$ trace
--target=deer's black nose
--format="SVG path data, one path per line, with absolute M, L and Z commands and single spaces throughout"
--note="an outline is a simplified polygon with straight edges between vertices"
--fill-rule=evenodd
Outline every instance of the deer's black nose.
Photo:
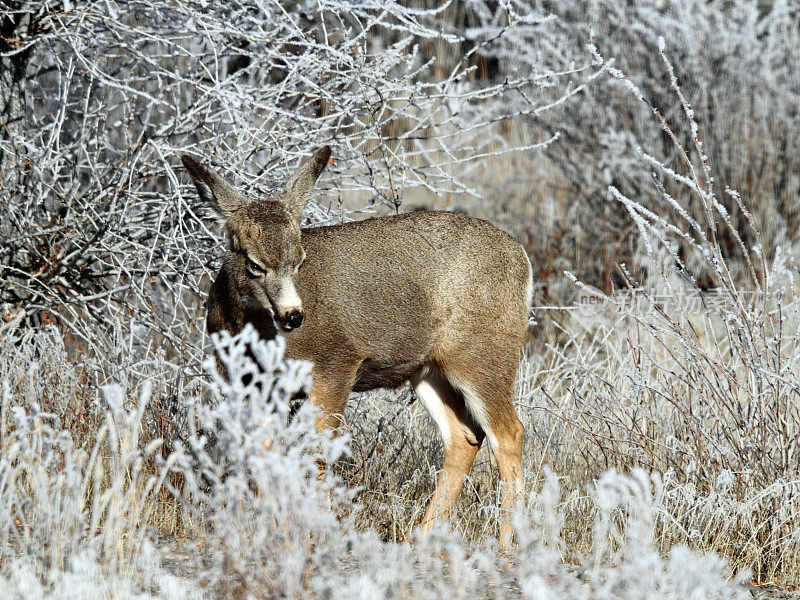
M 303 317 L 303 313 L 300 311 L 294 311 L 287 314 L 285 318 L 285 325 L 290 329 L 296 329 L 302 325 Z

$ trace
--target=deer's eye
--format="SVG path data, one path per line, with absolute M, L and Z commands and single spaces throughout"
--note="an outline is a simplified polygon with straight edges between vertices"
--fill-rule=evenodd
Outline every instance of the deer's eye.
M 246 269 L 248 273 L 251 277 L 260 277 L 264 275 L 266 271 L 262 266 L 256 263 L 248 257 L 245 263 Z

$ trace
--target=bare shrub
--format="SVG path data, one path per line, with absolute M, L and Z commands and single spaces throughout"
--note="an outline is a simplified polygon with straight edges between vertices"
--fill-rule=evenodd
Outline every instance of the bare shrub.
M 800 185 L 798 154 L 792 150 L 800 145 L 797 119 L 800 114 L 800 71 L 794 67 L 800 59 L 800 8 L 792 2 L 707 2 L 703 0 L 620 2 L 602 0 L 598 2 L 533 2 L 534 8 L 554 15 L 533 43 L 540 54 L 538 67 L 558 71 L 574 65 L 585 66 L 591 59 L 585 46 L 592 42 L 615 68 L 621 69 L 671 125 L 672 134 L 683 147 L 692 147 L 694 135 L 670 89 L 669 75 L 658 58 L 658 38 L 662 38 L 702 132 L 705 154 L 714 158 L 707 164 L 721 203 L 729 213 L 729 223 L 719 223 L 720 249 L 736 282 L 745 285 L 751 276 L 736 236 L 749 248 L 757 242 L 746 215 L 735 200 L 721 192 L 726 186 L 739 191 L 747 200 L 767 258 L 773 257 L 777 247 L 796 242 L 798 233 Z M 630 94 L 622 80 L 603 78 L 581 90 L 575 101 L 555 107 L 529 124 L 537 136 L 558 130 L 559 140 L 523 163 L 511 170 L 504 186 L 527 216 L 519 230 L 531 238 L 528 246 L 536 269 L 544 277 L 542 296 L 547 305 L 573 301 L 576 291 L 560 277 L 564 268 L 606 293 L 626 284 L 615 264 L 626 263 L 631 270 L 636 249 L 635 224 L 622 204 L 605 202 L 608 185 L 659 214 L 679 220 L 680 216 L 664 200 L 652 173 L 660 170 L 639 158 L 639 148 L 644 148 L 670 168 L 681 171 L 685 163 L 669 135 L 653 123 L 650 109 Z M 704 259 L 676 240 L 699 283 L 705 290 L 723 285 Z M 659 181 L 696 218 L 703 217 L 688 188 L 667 178 Z M 532 192 L 545 200 L 524 205 Z
M 13 79 L 0 85 L 10 133 L 1 140 L 0 184 L 3 188 L 0 259 L 0 311 L 2 331 L 55 321 L 72 336 L 67 345 L 104 363 L 114 352 L 116 322 L 139 346 L 158 345 L 193 374 L 199 370 L 204 344 L 201 299 L 220 254 L 221 234 L 202 222 L 175 157 L 188 152 L 237 169 L 244 181 L 236 181 L 248 195 L 265 195 L 308 152 L 330 143 L 336 162 L 323 182 L 326 198 L 309 206 L 309 222 L 330 223 L 397 208 L 418 189 L 453 196 L 474 193 L 460 175 L 483 158 L 548 143 L 551 136 L 520 146 L 508 142 L 495 125 L 525 113 L 523 100 L 555 76 L 527 70 L 501 82 L 468 79 L 472 69 L 466 56 L 440 77 L 433 74 L 436 61 L 419 50 L 426 42 L 458 46 L 464 34 L 441 31 L 441 8 L 416 8 L 374 1 L 305 3 L 245 2 L 232 6 L 212 4 L 201 10 L 193 3 L 96 0 L 78 3 L 50 0 L 41 3 L 13 0 L 2 18 L 8 35 L 0 39 L 0 52 Z M 503 19 L 503 27 L 472 34 L 476 46 L 527 43 L 527 30 L 541 20 L 538 15 L 497 5 L 482 20 Z

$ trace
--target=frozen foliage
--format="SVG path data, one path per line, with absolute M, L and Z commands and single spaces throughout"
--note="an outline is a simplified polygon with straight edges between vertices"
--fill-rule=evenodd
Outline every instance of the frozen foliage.
M 13 0 L 4 4 L 0 53 L 7 78 L 0 80 L 0 111 L 7 133 L 0 141 L 0 181 L 4 218 L 0 224 L 0 330 L 55 321 L 72 333 L 71 343 L 105 362 L 114 344 L 111 322 L 122 324 L 138 344 L 156 343 L 196 373 L 202 361 L 203 338 L 198 294 L 218 263 L 222 235 L 206 224 L 176 157 L 184 153 L 203 156 L 224 171 L 235 166 L 238 186 L 252 196 L 265 196 L 311 151 L 330 143 L 335 160 L 322 184 L 325 199 L 310 205 L 307 217 L 312 224 L 338 222 L 381 209 L 394 210 L 419 191 L 452 196 L 475 193 L 462 177 L 471 161 L 546 144 L 552 135 L 521 145 L 509 142 L 495 125 L 526 113 L 530 97 L 552 77 L 529 68 L 499 83 L 475 77 L 474 56 L 501 44 L 509 51 L 528 40 L 524 34 L 540 17 L 499 4 L 480 19 L 504 25 L 470 32 L 443 31 L 442 13 L 448 5 L 427 9 L 373 0 L 304 2 L 258 1 L 223 3 L 121 0 L 78 2 Z M 466 44 L 472 47 L 444 72 L 438 70 L 439 60 L 421 50 L 435 45 L 443 55 Z
M 196 424 L 184 445 L 180 443 L 175 468 L 184 475 L 182 490 L 188 509 L 194 513 L 211 551 L 201 557 L 208 584 L 223 596 L 266 595 L 271 598 L 300 596 L 320 585 L 317 581 L 347 553 L 347 517 L 339 521 L 336 514 L 350 505 L 353 494 L 337 478 L 321 471 L 317 461 L 332 462 L 344 453 L 347 437 L 331 440 L 329 432 L 318 434 L 315 425 L 316 410 L 311 403 L 305 403 L 290 416 L 290 397 L 310 387 L 310 363 L 282 362 L 283 337 L 267 344 L 258 340 L 257 332 L 249 326 L 233 339 L 226 335 L 214 342 L 231 380 L 238 383 L 232 387 L 216 370 L 213 359 L 206 365 L 213 375 L 210 400 L 196 407 Z M 255 359 L 247 357 L 248 347 Z
M 665 560 L 657 550 L 655 537 L 659 521 L 666 517 L 663 507 L 663 487 L 657 474 L 649 475 L 644 470 L 635 470 L 627 477 L 611 470 L 601 476 L 592 487 L 590 497 L 594 508 L 593 547 L 580 566 L 581 578 L 574 577 L 558 560 L 565 548 L 561 537 L 564 518 L 559 505 L 559 487 L 554 475 L 548 471 L 541 494 L 531 497 L 529 513 L 518 511 L 516 531 L 520 537 L 520 550 L 516 560 L 517 577 L 523 597 L 539 599 L 556 598 L 662 598 L 689 599 L 716 598 L 748 598 L 749 592 L 731 585 L 726 578 L 727 567 L 725 561 L 717 556 L 694 553 L 685 547 L 675 546 Z
M 231 386 L 213 372 L 206 402 L 192 401 L 191 430 L 151 475 L 142 471 L 143 459 L 161 445 L 158 441 L 141 450 L 137 441 L 148 394 L 128 399 L 119 387 L 106 388 L 97 445 L 89 452 L 79 449 L 57 419 L 14 397 L 30 384 L 42 385 L 37 370 L 14 387 L 4 381 L 1 419 L 3 446 L 0 461 L 0 589 L 9 597 L 44 598 L 373 598 L 510 597 L 537 598 L 731 598 L 746 597 L 748 592 L 728 581 L 725 560 L 677 547 L 663 560 L 654 539 L 664 512 L 663 487 L 658 477 L 635 471 L 630 477 L 608 472 L 592 486 L 588 500 L 595 511 L 593 548 L 577 570 L 562 564 L 567 550 L 562 536 L 564 504 L 555 477 L 548 473 L 542 492 L 533 492 L 516 510 L 513 523 L 520 546 L 507 565 L 488 546 L 469 544 L 443 526 L 412 544 L 383 543 L 375 533 L 355 529 L 351 515 L 361 509 L 355 494 L 320 461 L 331 463 L 346 453 L 347 438 L 315 431 L 316 408 L 307 403 L 290 415 L 290 397 L 308 386 L 308 364 L 282 360 L 282 340 L 264 344 L 249 327 L 235 338 L 221 337 L 214 342 L 232 376 L 251 375 L 250 381 Z M 196 525 L 190 531 L 199 544 L 178 578 L 166 571 L 146 525 L 158 491 L 166 482 Z M 27 339 L 21 346 L 55 344 L 53 334 L 41 334 L 38 340 Z M 14 349 L 4 344 L 1 355 L 5 358 Z
M 663 199 L 661 185 L 681 202 L 695 219 L 703 218 L 699 205 L 690 201 L 690 190 L 671 180 L 654 181 L 651 173 L 661 171 L 640 158 L 641 149 L 668 168 L 681 172 L 685 165 L 670 136 L 656 122 L 648 106 L 638 100 L 643 96 L 663 115 L 680 145 L 692 147 L 696 132 L 671 88 L 671 78 L 677 75 L 694 119 L 702 131 L 703 155 L 711 156 L 710 173 L 718 200 L 730 214 L 730 224 L 720 226 L 721 250 L 737 283 L 748 280 L 747 258 L 733 238 L 740 235 L 748 249 L 757 243 L 747 218 L 734 198 L 724 195 L 726 186 L 739 191 L 752 212 L 767 257 L 772 257 L 777 247 L 796 242 L 800 215 L 800 158 L 795 150 L 800 144 L 800 131 L 796 125 L 800 109 L 800 8 L 796 2 L 744 0 L 732 2 L 696 0 L 619 2 L 612 0 L 568 2 L 535 1 L 530 4 L 555 16 L 534 43 L 539 53 L 538 68 L 558 70 L 587 66 L 592 60 L 589 44 L 605 58 L 605 74 L 568 104 L 542 115 L 530 127 L 541 135 L 558 130 L 560 139 L 545 150 L 547 161 L 533 161 L 524 194 L 530 194 L 531 188 L 545 199 L 531 208 L 530 247 L 536 267 L 544 274 L 548 304 L 573 299 L 575 290 L 560 277 L 565 268 L 575 272 L 582 280 L 607 292 L 625 282 L 615 265 L 618 261 L 633 269 L 632 222 L 624 205 L 609 200 L 608 186 L 668 219 L 676 215 L 676 208 Z M 723 285 L 701 257 L 677 239 L 681 254 L 704 289 Z M 659 39 L 675 67 L 675 74 L 668 72 L 659 56 Z M 624 71 L 626 79 L 609 77 L 613 68 Z
M 107 387 L 102 394 L 105 401 L 101 427 L 93 433 L 94 445 L 87 449 L 80 448 L 55 414 L 42 412 L 36 403 L 19 403 L 11 394 L 42 383 L 37 365 L 14 387 L 4 378 L 0 436 L 0 580 L 5 597 L 48 598 L 116 598 L 149 597 L 140 593 L 145 575 L 148 585 L 171 590 L 172 597 L 191 598 L 181 590 L 189 590 L 191 586 L 176 583 L 170 575 L 160 572 L 158 557 L 146 536 L 144 525 L 158 506 L 155 499 L 164 479 L 144 471 L 145 460 L 155 452 L 161 442 L 152 442 L 142 449 L 139 442 L 143 410 L 149 400 L 147 390 L 134 407 L 124 408 L 124 394 L 120 387 Z M 1 353 L 5 359 L 15 347 L 4 343 Z M 53 341 L 49 334 L 37 341 L 44 347 Z M 45 387 L 48 393 L 58 393 L 58 389 Z

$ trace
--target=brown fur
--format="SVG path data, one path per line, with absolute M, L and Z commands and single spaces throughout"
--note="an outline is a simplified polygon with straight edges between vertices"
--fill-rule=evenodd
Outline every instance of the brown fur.
M 442 400 L 437 419 L 446 442 L 444 467 L 422 528 L 426 531 L 433 520 L 443 515 L 460 493 L 462 476 L 468 472 L 482 440 L 489 437 L 506 490 L 503 503 L 509 509 L 521 485 L 522 426 L 514 411 L 513 388 L 529 319 L 530 265 L 523 250 L 515 240 L 486 221 L 451 212 L 417 212 L 328 227 L 300 229 L 297 225 L 302 207 L 329 153 L 323 150 L 303 168 L 276 200 L 257 202 L 225 198 L 236 209 L 229 214 L 228 229 L 234 245 L 209 293 L 207 326 L 210 333 L 224 329 L 236 334 L 250 321 L 266 340 L 277 335 L 274 298 L 269 291 L 269 277 L 253 278 L 245 266 L 246 256 L 285 274 L 297 265 L 304 250 L 306 258 L 293 281 L 302 304 L 303 326 L 284 332 L 288 357 L 314 361 L 312 397 L 328 416 L 343 413 L 350 392 L 398 386 L 407 381 L 418 387 L 424 382 Z M 209 192 L 201 189 L 205 168 L 188 158 L 201 197 Z M 509 527 L 504 524 L 504 542 L 508 541 Z

